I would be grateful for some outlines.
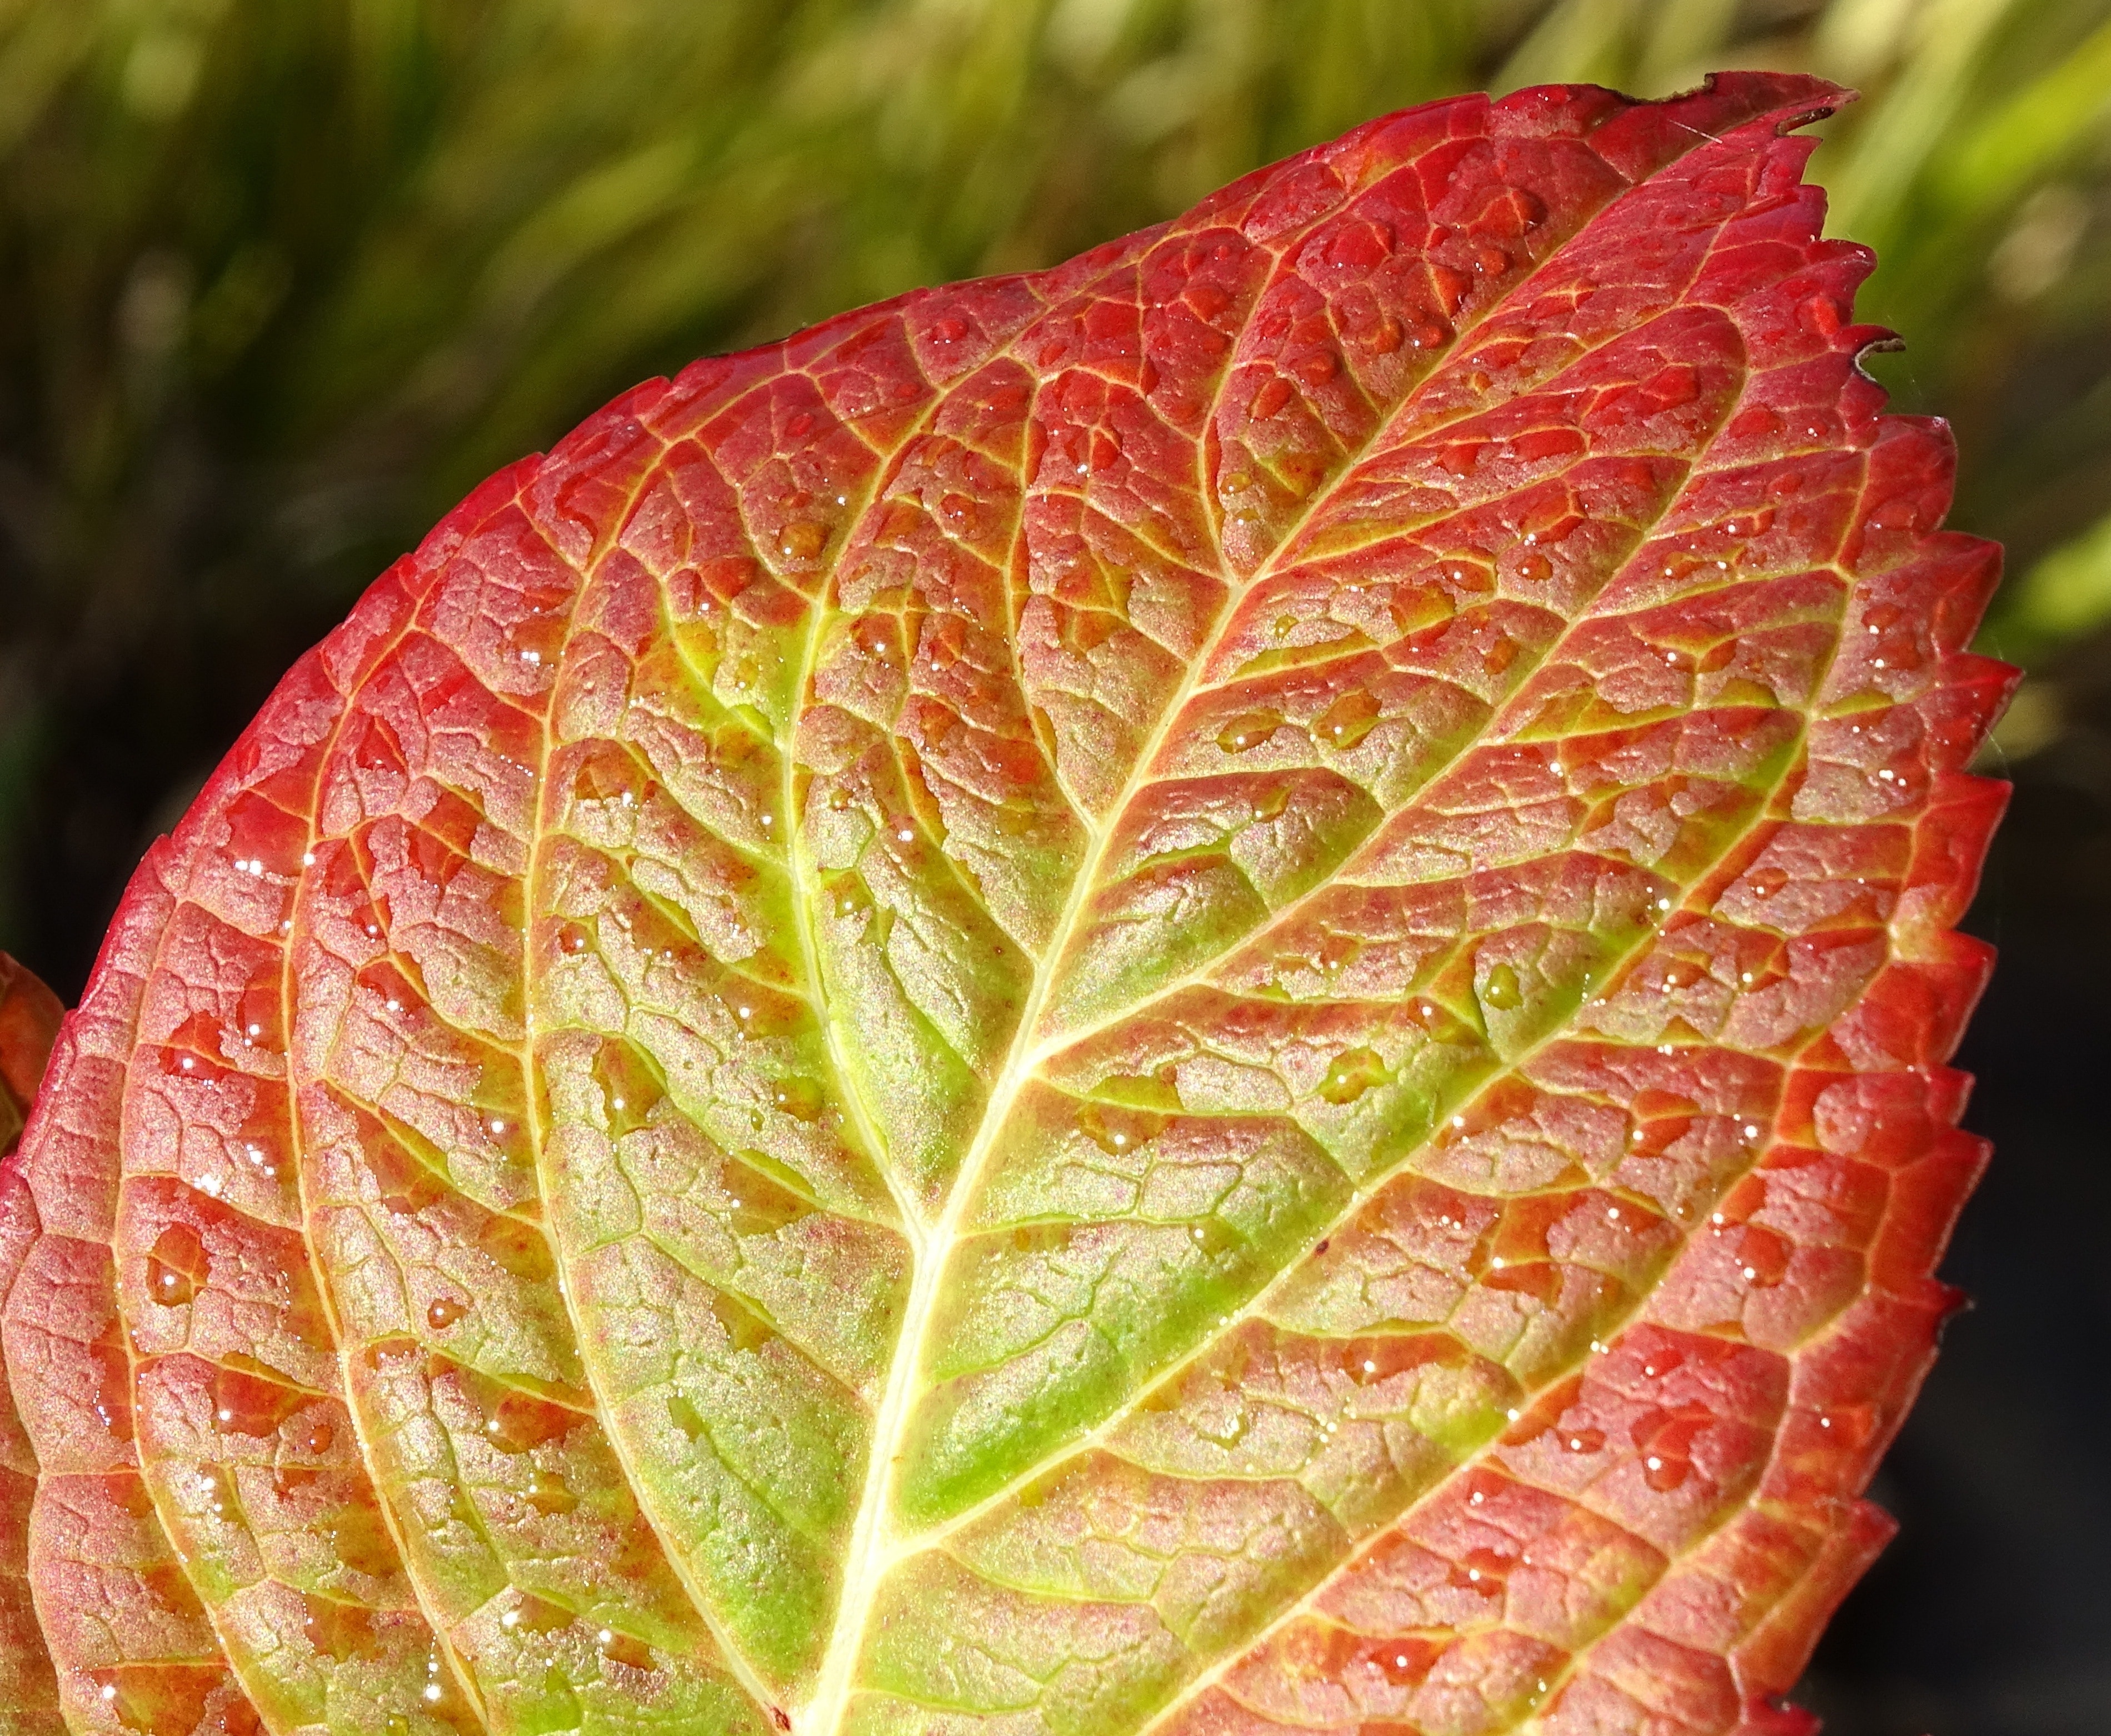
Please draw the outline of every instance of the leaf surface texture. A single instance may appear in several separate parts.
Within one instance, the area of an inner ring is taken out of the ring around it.
[[[5,1363],[21,1427],[2,1516],[38,1618],[0,1621],[24,1732],[797,1732],[802,1736],[1771,1732],[1819,1624],[1886,1532],[1859,1495],[1924,1367],[1948,1299],[1929,1273],[1981,1161],[1947,1059],[1987,961],[1956,934],[2000,793],[1964,771],[2009,677],[1963,652],[1996,569],[1991,546],[1941,531],[1952,460],[1940,425],[1881,416],[1850,307],[1867,253],[1828,240],[1793,127],[1837,96],[1814,80],[1739,74],[1662,105],[1574,86],[1441,102],[1382,120],[1055,270],[918,293],[640,389],[467,499],[294,670],[130,890],[0,1194]]]

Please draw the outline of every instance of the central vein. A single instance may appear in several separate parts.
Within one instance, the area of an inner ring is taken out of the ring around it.
[[[977,1179],[1005,1129],[1019,1093],[1037,1070],[1042,1054],[1035,1040],[1073,935],[1092,896],[1119,821],[1150,777],[1151,769],[1201,684],[1228,623],[1236,616],[1237,596],[1265,578],[1275,564],[1273,555],[1243,582],[1220,568],[1227,593],[1208,634],[1191,659],[1154,732],[1138,751],[1124,785],[1089,830],[1089,843],[1042,956],[1011,1039],[1005,1063],[938,1219],[926,1229],[905,1211],[914,1244],[914,1279],[885,1393],[875,1419],[872,1462],[850,1546],[838,1618],[819,1675],[806,1727],[817,1736],[834,1736],[847,1709],[852,1673],[881,1580],[893,1557],[886,1531],[902,1455],[900,1442],[922,1364],[947,1257],[974,1196]],[[1276,543],[1277,552],[1288,548],[1328,490],[1321,489]]]
[[[1342,482],[1409,410],[1433,366],[1344,454],[1330,479],[1313,491],[1284,525],[1267,556],[1242,579],[1231,570],[1219,542],[1216,569],[1227,593],[1203,642],[1187,660],[1183,679],[1134,759],[1122,788],[1089,829],[1089,843],[1042,957],[987,1104],[937,1221],[927,1222],[896,1188],[915,1258],[911,1288],[885,1390],[874,1420],[871,1460],[847,1554],[838,1616],[798,1736],[838,1736],[852,1688],[852,1678],[881,1581],[901,1552],[888,1530],[903,1452],[901,1440],[925,1355],[947,1261],[974,1196],[978,1177],[1009,1120],[1018,1097],[1048,1052],[1036,1039],[1070,943],[1097,883],[1115,831],[1205,679],[1240,600],[1274,574]],[[1546,266],[1542,259],[1452,339],[1447,354],[1465,353],[1473,330]],[[1205,502],[1216,498],[1210,461],[1198,443],[1196,484]],[[801,934],[812,963],[810,925],[801,909]],[[1473,412],[1464,407],[1441,419],[1446,422]],[[840,1042],[832,1019],[829,1023],[832,1048]],[[801,834],[792,827],[795,862]],[[818,638],[807,648],[808,674]],[[1227,364],[1223,379],[1228,382],[1236,364]]]
[[[949,1252],[974,1193],[975,1182],[1036,1063],[1034,1034],[1056,983],[1068,940],[1096,882],[1115,824],[1133,794],[1159,745],[1139,754],[1127,784],[1090,833],[1090,842],[1022,1009],[1004,1065],[938,1220],[926,1230],[905,1213],[914,1238],[914,1277],[885,1393],[875,1419],[871,1466],[851,1543],[837,1622],[819,1672],[809,1724],[816,1734],[838,1730],[850,1692],[850,1678],[887,1561],[885,1516],[892,1504],[901,1455],[900,1446]],[[1187,699],[1196,678],[1192,672],[1166,716],[1169,721]]]

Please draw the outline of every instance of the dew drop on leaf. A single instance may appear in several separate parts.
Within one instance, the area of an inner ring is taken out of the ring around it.
[[[828,541],[828,532],[823,525],[810,520],[794,520],[786,525],[779,535],[779,552],[788,559],[802,561],[812,559],[819,554]]]
[[[1316,733],[1322,743],[1345,750],[1355,748],[1369,732],[1382,712],[1377,698],[1364,690],[1355,689],[1344,693],[1332,702],[1316,720]]]
[[[1219,731],[1216,738],[1218,746],[1228,753],[1242,753],[1266,742],[1281,725],[1283,720],[1281,713],[1270,710],[1257,710],[1241,714],[1229,720]]]
[[[1691,1464],[1685,1459],[1652,1454],[1646,1457],[1644,1463],[1646,1481],[1650,1488],[1659,1493],[1669,1493],[1681,1488],[1691,1475]]]
[[[186,1224],[173,1223],[161,1231],[147,1258],[148,1292],[154,1301],[169,1307],[189,1303],[207,1280],[209,1270],[205,1248],[197,1232]]]
[[[602,1654],[613,1662],[630,1670],[647,1670],[654,1667],[652,1652],[644,1643],[626,1634],[604,1629],[601,1633],[599,1646]]]
[[[1514,1011],[1523,1004],[1523,996],[1519,976],[1514,968],[1507,962],[1498,961],[1490,968],[1480,992],[1480,998],[1486,1005],[1500,1011]]]
[[[1102,1151],[1115,1156],[1135,1152],[1154,1139],[1166,1123],[1164,1116],[1153,1112],[1134,1110],[1093,1101],[1085,1103],[1078,1113],[1078,1127]]]
[[[1376,1052],[1368,1048],[1359,1048],[1342,1052],[1332,1060],[1319,1087],[1319,1094],[1328,1102],[1338,1105],[1354,1102],[1385,1076],[1384,1063]]]
[[[225,1366],[216,1370],[213,1381],[214,1420],[222,1433],[260,1438],[275,1434],[287,1419],[306,1402],[303,1394],[277,1380]]]

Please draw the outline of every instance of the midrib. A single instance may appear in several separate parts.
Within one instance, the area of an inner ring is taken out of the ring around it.
[[[1036,974],[992,1096],[937,1223],[925,1234],[910,1220],[915,1270],[886,1392],[875,1419],[872,1466],[847,1561],[837,1622],[810,1698],[796,1725],[797,1736],[842,1736],[855,1666],[880,1584],[906,1551],[886,1531],[902,1456],[899,1443],[936,1307],[940,1279],[980,1172],[1007,1123],[1019,1094],[1044,1060],[1050,1046],[1036,1043],[1036,1033],[1116,829],[1188,704],[1195,698],[1241,599],[1277,573],[1284,557],[1351,475],[1415,403],[1421,390],[1451,359],[1467,352],[1480,329],[1551,264],[1590,223],[1648,184],[1647,176],[1625,187],[1581,218],[1575,230],[1525,271],[1468,325],[1457,330],[1446,352],[1375,425],[1290,520],[1267,556],[1243,581],[1225,572],[1220,539],[1218,570],[1228,587],[1223,605],[1116,796],[1103,810]],[[1430,431],[1482,412],[1487,406],[1478,403],[1438,418]],[[1207,415],[1213,417],[1237,361],[1233,357]],[[1210,479],[1205,474],[1196,479],[1204,502],[1214,501]],[[1198,470],[1207,461],[1197,442]]]
[[[850,1693],[851,1675],[879,1584],[894,1561],[893,1538],[882,1537],[898,1479],[899,1440],[935,1311],[940,1279],[982,1168],[1006,1126],[1019,1093],[1043,1058],[1035,1037],[1082,916],[1096,888],[1113,835],[1202,681],[1242,598],[1274,574],[1278,560],[1413,400],[1413,390],[1391,411],[1378,417],[1370,433],[1287,525],[1269,555],[1243,582],[1224,572],[1220,543],[1218,561],[1227,588],[1223,604],[1115,798],[1101,811],[1015,1029],[1006,1060],[936,1225],[914,1238],[915,1275],[887,1390],[875,1421],[873,1475],[852,1539],[836,1627],[798,1736],[838,1736]],[[1205,476],[1200,479],[1205,501],[1212,498]],[[1537,265],[1502,300],[1541,269]]]
[[[1195,661],[1146,748],[1140,751],[1124,787],[1092,829],[1089,843],[1022,1009],[1004,1066],[935,1226],[914,1240],[915,1275],[888,1388],[875,1422],[873,1466],[847,1567],[838,1621],[820,1672],[808,1726],[817,1736],[836,1736],[847,1704],[851,1677],[878,1588],[892,1556],[883,1543],[886,1515],[892,1507],[902,1454],[899,1447],[945,1266],[978,1175],[1037,1061],[1034,1037],[1079,917],[1096,884],[1111,835],[1178,712],[1191,696],[1206,655]],[[1211,649],[1233,610],[1228,601],[1210,635]]]

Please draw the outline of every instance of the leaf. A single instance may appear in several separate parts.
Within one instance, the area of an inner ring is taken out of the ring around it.
[[[36,1487],[37,1462],[9,1392],[0,1384],[0,1707],[23,1729],[51,1725],[55,1701],[52,1671],[39,1637],[28,1581],[23,1570],[25,1520]],[[0,952],[0,1156],[11,1156],[17,1146],[61,1025],[64,1009],[48,986],[11,957]],[[0,1270],[12,1273],[23,1257],[25,1234],[34,1233],[22,1211],[24,1185],[20,1171],[11,1164],[0,1168]]]
[[[8,1179],[4,1355],[38,1466],[26,1553],[52,1670],[16,1726],[102,1730],[1028,1732],[1771,1731],[1819,1624],[1887,1529],[1858,1497],[1923,1372],[1950,1297],[1929,1275],[1983,1150],[1954,1129],[1964,1081],[1944,1067],[1988,957],[1955,934],[2000,796],[1963,771],[2011,676],[1963,651],[1996,570],[1991,546],[1939,532],[1952,466],[1941,425],[1882,417],[1849,310],[1868,255],[1827,240],[1793,127],[1837,98],[1812,79],[1729,74],[1660,106],[1578,86],[1438,103],[1381,120],[1054,271],[919,293],[642,388],[474,493],[291,675],[128,894]]]

